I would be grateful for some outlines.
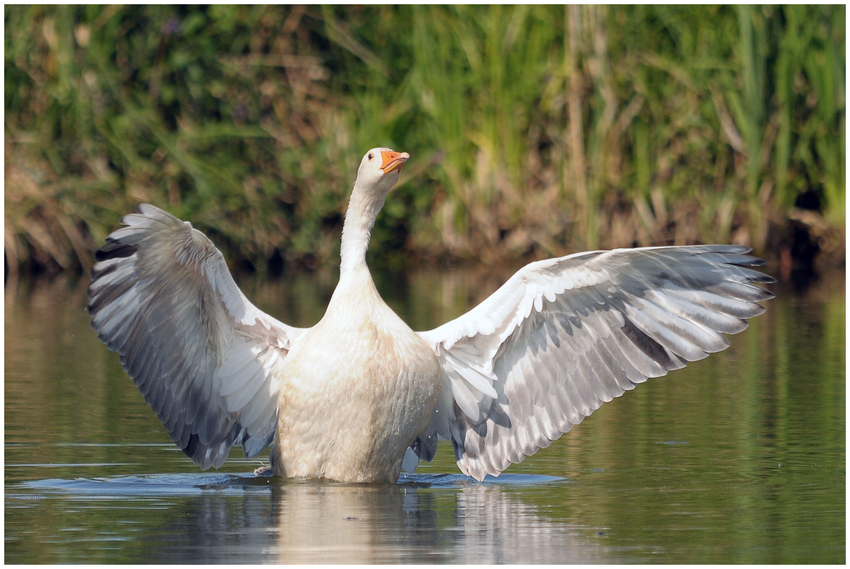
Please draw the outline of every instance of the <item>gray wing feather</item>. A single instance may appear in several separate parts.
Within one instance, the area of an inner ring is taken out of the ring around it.
[[[533,263],[518,271],[503,287],[467,314],[421,336],[433,347],[444,369],[443,392],[430,425],[411,448],[423,461],[433,457],[437,439],[451,439],[460,470],[480,480],[487,474],[495,475],[549,444],[606,402],[651,377],[657,377],[729,346],[726,336],[746,329],[746,320],[765,311],[758,303],[774,296],[754,283],[772,283],[773,278],[748,268],[764,262],[748,255],[745,247],[715,245],[703,246],[644,248],[585,253]]]
[[[303,330],[290,327],[259,311],[242,294],[229,273],[223,257],[208,238],[188,224],[153,206],[141,203],[137,213],[122,218],[123,227],[110,234],[98,254],[87,296],[92,325],[108,348],[120,354],[122,364],[177,445],[201,468],[220,467],[233,445],[241,445],[247,457],[254,456],[268,446],[274,435],[277,415],[275,374],[293,341]]]

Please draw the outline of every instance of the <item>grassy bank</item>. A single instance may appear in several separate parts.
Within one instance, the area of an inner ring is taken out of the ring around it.
[[[159,204],[207,232],[232,260],[262,269],[296,263],[311,266],[336,262],[341,221],[356,165],[366,148],[385,144],[413,155],[374,232],[373,246],[382,258],[480,258],[489,263],[514,257],[554,255],[581,248],[718,241],[744,243],[767,255],[789,247],[789,223],[819,228],[823,248],[843,249],[845,175],[845,7],[496,6],[302,7],[208,6],[5,6],[5,247],[7,267],[87,268],[104,236],[141,200]]]

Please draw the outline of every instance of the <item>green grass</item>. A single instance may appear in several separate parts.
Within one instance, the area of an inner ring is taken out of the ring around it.
[[[84,268],[119,216],[144,200],[163,206],[206,231],[231,259],[264,269],[271,258],[311,266],[337,262],[339,231],[356,165],[365,149],[382,144],[409,151],[412,157],[374,232],[375,261],[412,258],[477,257],[491,263],[515,257],[554,255],[581,248],[715,241],[747,243],[763,254],[776,248],[798,195],[811,190],[818,197],[825,224],[843,233],[845,204],[845,6],[836,6],[322,6],[156,6],[9,6],[5,7],[6,258],[8,267]]]

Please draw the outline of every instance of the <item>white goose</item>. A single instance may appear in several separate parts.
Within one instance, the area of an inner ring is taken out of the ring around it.
[[[531,263],[517,272],[496,292],[468,313],[429,332],[414,332],[380,299],[364,259],[374,222],[409,155],[375,147],[362,158],[343,226],[340,279],[323,319],[310,329],[293,328],[256,309],[238,289],[220,252],[205,235],[159,208],[144,204],[107,238],[92,272],[88,309],[99,338],[121,357],[122,364],[181,450],[203,469],[222,466],[234,444],[251,458],[271,444],[271,465],[276,475],[356,482],[396,482],[402,468],[411,472],[421,459],[432,460],[439,440],[451,440],[459,469],[478,480],[497,474],[552,442],[603,404],[650,377],[660,376],[729,346],[725,335],[745,330],[747,320],[765,311],[757,302],[774,297],[769,291],[750,283],[772,283],[773,278],[745,267],[763,265],[743,247],[722,245],[644,248],[589,252]]]

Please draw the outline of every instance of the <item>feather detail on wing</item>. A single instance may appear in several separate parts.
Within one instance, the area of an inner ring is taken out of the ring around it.
[[[165,211],[142,203],[136,213],[122,218],[123,227],[108,235],[106,245],[99,250],[88,290],[88,310],[99,339],[120,355],[122,364],[179,447],[203,469],[222,466],[232,445],[241,445],[246,456],[254,456],[270,444],[276,428],[278,387],[274,379],[292,343],[303,330],[289,327],[255,308],[238,289],[220,252],[205,235]]]
[[[751,283],[773,283],[773,278],[746,267],[763,265],[763,261],[747,255],[747,247],[715,245],[626,249],[585,253],[531,263],[516,273],[501,288],[468,313],[432,331],[419,333],[433,348],[443,368],[443,389],[429,427],[410,447],[421,459],[431,460],[439,440],[451,440],[461,471],[480,480],[487,474],[495,475],[549,444],[606,402],[650,377],[657,377],[729,346],[725,335],[745,330],[747,320],[765,311],[758,303],[774,297],[770,292]]]

